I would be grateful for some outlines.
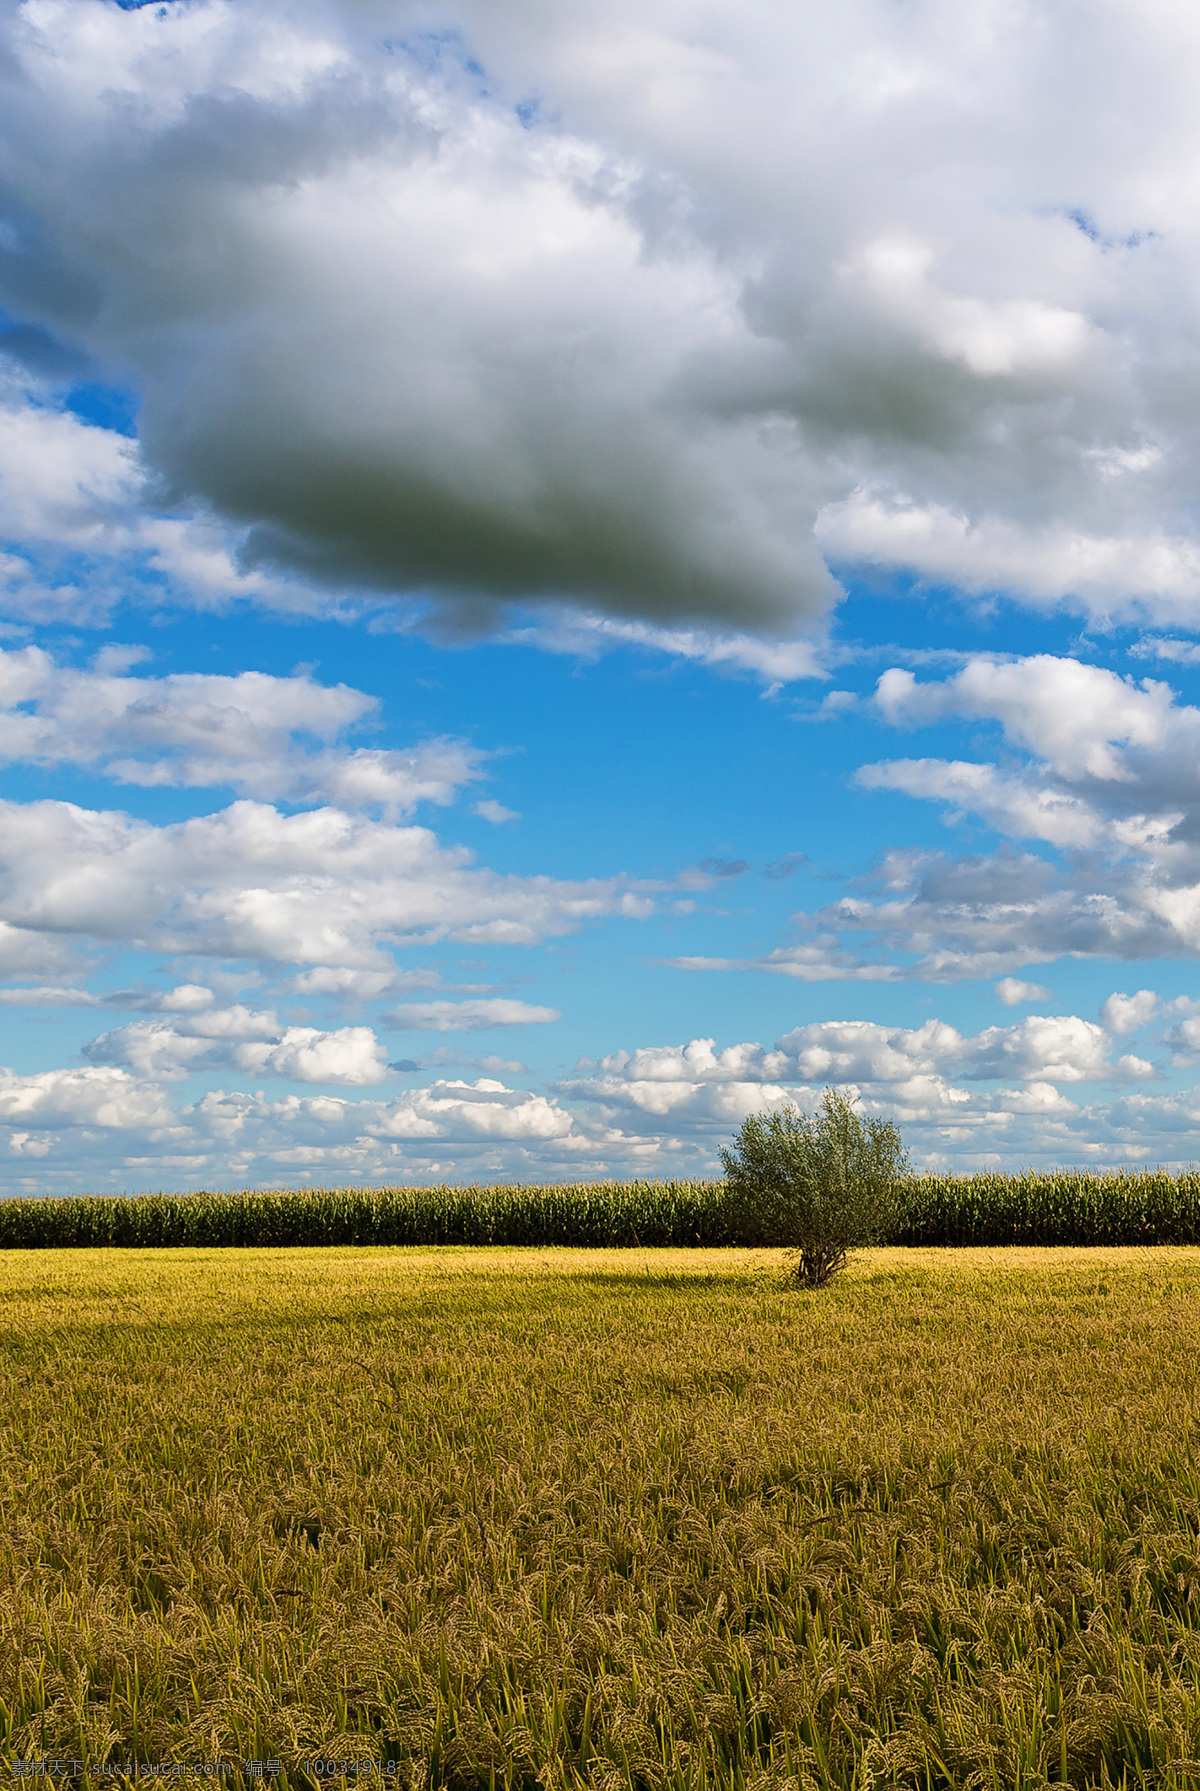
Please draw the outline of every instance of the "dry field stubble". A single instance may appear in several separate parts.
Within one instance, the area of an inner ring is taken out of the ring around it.
[[[319,1782],[308,1760],[398,1763],[393,1785],[595,1787],[1200,1786],[1200,1250],[875,1251],[821,1294],[783,1290],[770,1252],[332,1249],[12,1252],[0,1257],[4,1423],[0,1464],[0,1709],[5,1755],[155,1763],[279,1759],[278,1787]]]

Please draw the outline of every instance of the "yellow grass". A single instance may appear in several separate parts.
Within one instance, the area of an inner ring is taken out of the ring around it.
[[[225,1785],[354,1783],[467,1787],[869,1787],[1200,1786],[1200,1249],[874,1251],[819,1294],[785,1290],[772,1252],[336,1248],[10,1252],[1,1256],[0,1727],[9,1760],[87,1759],[98,1783],[122,1783],[120,1763],[234,1766]],[[255,1779],[243,1761],[279,1760],[274,1781]],[[362,1771],[330,1777],[310,1762],[332,1758]]]

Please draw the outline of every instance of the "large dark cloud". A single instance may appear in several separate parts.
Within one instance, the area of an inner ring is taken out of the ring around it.
[[[205,1],[128,11],[100,0],[33,1],[5,11],[0,140],[0,295],[25,333],[9,344],[50,372],[78,356],[142,392],[141,439],[160,502],[207,504],[240,531],[247,562],[329,585],[436,594],[469,619],[508,598],[558,599],[622,616],[784,632],[816,623],[839,590],[825,560],[876,560],[978,587],[1191,618],[1200,592],[1193,508],[1200,364],[1194,302],[1200,243],[1177,171],[1195,160],[1196,31],[1178,10],[1037,8],[1015,15],[988,5],[735,6],[474,4],[427,8]]]

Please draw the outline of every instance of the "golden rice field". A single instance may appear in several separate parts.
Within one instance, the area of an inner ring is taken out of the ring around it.
[[[73,1784],[193,1783],[551,1788],[864,1787],[1200,1787],[1200,1249],[870,1251],[822,1293],[786,1290],[772,1252],[334,1248],[9,1251],[0,1256],[4,1432],[0,1444],[0,1725],[13,1783],[67,1762]]]

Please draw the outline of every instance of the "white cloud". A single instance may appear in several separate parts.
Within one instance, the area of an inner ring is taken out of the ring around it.
[[[78,985],[25,985],[0,988],[0,1004],[36,1007],[77,1007],[92,1008],[117,1007],[125,1010],[191,1013],[210,1006],[214,999],[213,991],[205,986],[189,983],[162,990],[144,987],[90,990]]]
[[[1132,657],[1145,658],[1188,665],[1200,662],[1200,646],[1179,639],[1164,637],[1145,636],[1131,645],[1127,650]]]
[[[69,975],[77,969],[76,954],[62,938],[34,927],[15,925],[0,919],[0,976],[25,978],[39,976]]]
[[[276,1042],[252,1042],[239,1045],[233,1055],[237,1067],[255,1075],[270,1074],[301,1082],[337,1085],[370,1085],[384,1080],[386,1073],[386,1052],[369,1026],[347,1027],[326,1033],[312,1027],[290,1026]]]
[[[507,808],[494,799],[485,799],[473,805],[473,813],[495,825],[501,825],[509,821],[520,819],[518,812]]]
[[[995,993],[1003,1005],[1011,1007],[1033,1001],[1045,1001],[1050,999],[1050,991],[1042,985],[1010,977],[1001,978],[995,985]]]
[[[110,430],[88,424],[55,408],[32,404],[22,390],[5,382],[7,389],[0,388],[0,536],[33,544],[49,543],[87,552],[128,546],[128,520],[137,507],[145,477],[136,443]]]
[[[1143,989],[1132,995],[1115,992],[1105,1000],[1100,1009],[1100,1017],[1103,1024],[1110,1032],[1120,1035],[1140,1030],[1149,1021],[1158,1003],[1158,997],[1154,991]]]
[[[1183,729],[1190,743],[1200,731],[1200,710],[1176,708],[1170,686],[1151,680],[1135,681],[1074,659],[1044,654],[1006,660],[975,654],[954,677],[920,685],[909,671],[893,667],[879,678],[875,703],[893,725],[929,724],[949,715],[1000,721],[1008,740],[1038,755],[1056,775],[1072,782],[1118,783],[1134,781],[1136,765],[1169,749],[1171,733]],[[1118,750],[1121,746],[1142,749],[1143,760]]]
[[[403,970],[386,968],[366,970],[322,965],[301,972],[291,979],[291,988],[299,995],[325,995],[339,1001],[350,1003],[372,1000],[380,996],[405,990],[437,988],[442,980],[436,971],[413,969]]]
[[[944,1022],[930,1020],[917,1029],[887,1028],[871,1022],[815,1023],[780,1038],[778,1048],[793,1060],[798,1078],[807,1082],[834,1081],[866,1084],[906,1082],[914,1076],[955,1076],[968,1081],[1012,1078],[1052,1082],[1073,1082],[1107,1078],[1106,1039],[1100,1027],[1072,1016],[1034,1016],[1008,1027],[990,1027],[966,1039]]]
[[[445,1139],[560,1140],[572,1131],[573,1117],[547,1097],[507,1089],[501,1082],[483,1077],[472,1084],[459,1081],[436,1081],[430,1088],[416,1090],[393,1103],[372,1123],[372,1134],[383,1139]]]
[[[776,948],[754,960],[697,956],[687,956],[666,960],[671,967],[696,972],[712,971],[733,972],[750,968],[790,977],[805,982],[848,981],[896,981],[903,975],[902,969],[894,964],[869,962],[856,957],[841,946],[835,933],[829,932],[808,940]]]
[[[531,642],[549,651],[568,653],[588,660],[616,647],[637,647],[717,669],[753,673],[773,689],[798,680],[827,677],[818,645],[811,639],[776,639],[768,635],[686,628],[668,628],[641,621],[631,621],[564,608],[532,626],[510,629],[507,639]]]
[[[356,808],[377,807],[391,818],[411,812],[421,801],[449,805],[463,786],[480,778],[486,755],[458,740],[433,739],[405,751],[335,745],[343,733],[372,716],[378,701],[345,685],[323,686],[305,673],[282,678],[251,671],[232,676],[174,674],[162,679],[127,675],[131,654],[108,647],[88,671],[61,666],[37,646],[0,652],[0,761],[86,766],[120,782],[143,786],[228,786],[253,797]],[[315,749],[303,740],[325,742]]]
[[[1102,1027],[1073,1016],[1032,1016],[1012,1027],[987,1029],[968,1042],[962,1057],[963,1073],[974,1079],[1014,1077],[1056,1083],[1106,1079],[1110,1073],[1106,1057],[1107,1041]]]
[[[24,1130],[82,1126],[118,1130],[170,1127],[173,1117],[158,1086],[133,1079],[120,1068],[92,1066],[75,1069],[60,1069],[22,1076],[0,1069],[0,1121]]]
[[[386,1101],[327,1094],[270,1099],[261,1092],[215,1091],[174,1109],[166,1105],[162,1088],[119,1067],[93,1066],[24,1077],[0,1070],[0,1122],[8,1131],[8,1164],[0,1163],[0,1184],[9,1190],[160,1183],[167,1175],[183,1186],[260,1180],[431,1180],[476,1172],[484,1179],[549,1165],[554,1178],[589,1173],[589,1161],[624,1135],[581,1123],[552,1098],[508,1087],[494,1078],[439,1080]]]
[[[1200,795],[1200,708],[1178,703],[1169,685],[1146,678],[1138,682],[1074,659],[1042,655],[1006,660],[978,654],[950,679],[919,683],[908,670],[892,668],[879,679],[876,707],[896,726],[928,724],[950,716],[999,723],[1007,744],[1030,755],[1024,767],[1002,773],[995,765],[951,763],[943,760],[900,760],[864,767],[858,777],[867,787],[900,789],[952,803],[1017,837],[1042,838],[1061,846],[1103,846],[1110,854],[1181,863],[1175,841],[1189,838],[1179,825]]]
[[[103,1003],[100,996],[81,987],[56,985],[21,985],[0,989],[0,1004],[12,1006],[53,1007],[101,1007]]]
[[[738,277],[697,244],[653,256],[623,191],[635,171],[582,138],[524,130],[512,111],[447,88],[393,48],[376,58],[341,36],[340,22],[205,6],[206,56],[170,10],[150,36],[84,0],[68,8],[29,6],[13,36],[8,98],[22,116],[16,185],[80,280],[112,290],[109,325],[68,324],[80,346],[133,368],[142,387],[141,440],[150,467],[237,521],[260,525],[244,552],[334,582],[524,596],[568,594],[606,607],[722,617],[736,604],[759,620],[822,607],[837,590],[803,529],[804,501],[752,421],[699,426],[670,393],[690,354],[731,333],[753,342],[737,311]],[[86,216],[114,234],[99,261],[87,251],[75,207],[51,201],[59,177],[88,192]],[[23,314],[61,330],[51,267],[25,278]],[[150,230],[170,273],[133,277],[134,247]],[[263,60],[307,71],[295,86],[261,87],[254,74]],[[28,157],[31,132],[58,167],[49,186]],[[186,123],[208,107],[227,114],[211,139]],[[157,307],[154,351],[133,313],[148,302]],[[186,245],[202,215],[204,244],[223,243],[215,259]],[[168,294],[184,271],[188,267],[186,315]],[[168,176],[167,140],[180,143],[179,177]],[[237,186],[211,164],[215,147]]]
[[[479,943],[533,943],[606,915],[645,917],[654,907],[647,891],[620,879],[562,882],[546,877],[503,876],[475,867],[467,850],[443,848],[423,827],[395,827],[325,808],[288,816],[267,805],[242,800],[217,814],[157,827],[120,813],[87,811],[67,803],[0,804],[0,964],[8,931],[23,944],[48,934],[56,942],[66,935],[133,947],[367,971],[382,969],[381,948],[389,944],[450,938]],[[57,944],[42,955],[66,955]]]
[[[922,759],[893,761],[861,767],[855,780],[865,788],[899,791],[915,797],[942,801],[951,805],[951,820],[966,812],[979,816],[1005,835],[1022,839],[1040,839],[1061,847],[1084,847],[1099,844],[1104,836],[1104,819],[1089,805],[1069,793],[1042,787],[1021,777],[1007,777],[990,764]]]
[[[229,1062],[232,1045],[239,1040],[273,1038],[281,1030],[274,1012],[252,1010],[239,1003],[227,1008],[203,1009],[168,1020],[159,1019],[135,1021],[98,1036],[84,1047],[84,1054],[94,1062],[130,1066],[138,1075],[152,1079],[179,1080],[196,1069]]]
[[[872,1111],[888,1105],[915,1120],[977,1107],[970,1084],[1014,1079],[1044,1091],[1054,1084],[1135,1079],[1154,1073],[1141,1059],[1123,1059],[1115,1068],[1108,1060],[1104,1029],[1074,1016],[1033,1017],[1009,1027],[992,1027],[968,1038],[938,1019],[911,1030],[865,1021],[815,1022],[782,1036],[771,1051],[750,1042],[717,1050],[713,1039],[697,1039],[682,1047],[645,1047],[580,1064],[579,1074],[561,1084],[564,1095],[596,1105],[609,1122],[640,1114],[642,1123],[730,1130],[748,1113],[767,1110],[792,1097],[809,1107],[823,1084],[859,1090]],[[1043,1092],[1036,1097],[1040,1108],[1058,1101]]]
[[[823,960],[859,976],[880,974],[881,963],[857,959],[846,943],[849,933],[874,933],[882,964],[894,975],[945,979],[1002,974],[1063,955],[1118,958],[1194,957],[1200,949],[1200,838],[1193,818],[1200,800],[1200,709],[1179,702],[1164,682],[1131,679],[1071,658],[974,656],[946,679],[919,682],[908,670],[893,667],[880,678],[874,707],[896,726],[914,727],[955,718],[1000,725],[1007,763],[925,758],[890,760],[861,767],[855,779],[862,787],[944,802],[951,824],[974,817],[1013,839],[1042,841],[1058,850],[1061,860],[1003,850],[950,863],[937,853],[890,851],[866,883],[884,886],[882,901],[852,894],[813,915],[793,916],[801,940],[756,960],[754,967],[801,975],[820,975]]]
[[[484,998],[465,1001],[438,1000],[433,1002],[400,1004],[384,1016],[384,1023],[397,1030],[427,1030],[441,1032],[485,1029],[496,1026],[553,1023],[562,1018],[560,1012],[552,1007],[533,1005],[514,998]]]
[[[1191,507],[1198,450],[1190,342],[1200,242],[1188,186],[1199,134],[1193,100],[1200,45],[1187,9],[999,12],[983,0],[793,8],[719,1],[686,13],[661,1],[547,8],[509,0],[393,10],[385,37],[354,7],[219,1],[126,11],[94,0],[26,0],[5,23],[4,154],[10,203],[0,296],[59,360],[127,379],[141,391],[141,449],[36,405],[9,407],[10,511],[27,537],[137,553],[202,599],[312,600],[299,587],[437,593],[459,620],[485,625],[495,599],[567,601],[609,624],[675,633],[666,650],[755,669],[772,680],[806,674],[797,645],[838,594],[822,556],[912,568],[920,577],[1167,621],[1196,616],[1200,555]],[[142,492],[178,495],[170,516],[149,509]],[[746,641],[761,629],[775,641],[760,662]]]
[[[908,867],[896,866],[898,882],[882,901],[845,897],[812,916],[796,916],[795,921],[825,933],[873,935],[874,946],[891,960],[868,971],[887,980],[914,978],[936,982],[997,976],[1064,956],[1126,960],[1195,955],[1200,949],[1200,903],[1185,890],[1163,889],[1146,866],[1116,867],[1098,875],[1093,861],[1066,873],[1034,855],[1002,852],[950,861],[936,854],[893,855],[894,861],[909,857]],[[788,970],[788,947],[755,961],[755,968]]]
[[[1171,1047],[1175,1060],[1189,1061],[1200,1054],[1200,1022],[1195,1017],[1182,1020],[1166,1032],[1164,1041]]]
[[[879,899],[848,895],[813,913],[794,913],[790,927],[800,936],[755,958],[683,957],[668,962],[687,971],[759,971],[810,983],[840,981],[895,983],[914,980],[939,983],[998,978],[1068,955],[1080,959],[1193,958],[1200,954],[1200,887],[1193,872],[1181,877],[1161,876],[1153,863],[1102,865],[1088,857],[1065,869],[1037,856],[1004,850],[952,860],[928,851],[888,853],[864,883],[884,887]],[[860,953],[853,949],[856,934],[870,947]]]
[[[587,1073],[565,1081],[563,1091],[572,1097],[598,1103],[608,1119],[620,1113],[658,1120],[715,1122],[730,1130],[748,1114],[769,1109],[787,1098],[778,1080],[797,1078],[788,1074],[794,1067],[786,1051],[766,1053],[756,1044],[735,1045],[718,1052],[713,1039],[697,1039],[682,1047],[647,1047],[610,1054],[594,1065],[585,1061],[579,1068]]]
[[[274,1012],[256,1012],[238,1004],[229,1008],[196,1012],[178,1021],[136,1021],[99,1036],[84,1047],[84,1055],[95,1063],[128,1066],[139,1076],[154,1081],[179,1081],[196,1072],[235,1068],[255,1076],[276,1076],[304,1083],[361,1086],[381,1082],[386,1076],[386,1052],[369,1026],[346,1027],[332,1031],[294,1025],[282,1028]]]
[[[1145,1060],[1128,1055],[1110,1064],[1100,1028],[1069,1015],[1040,1018],[966,1037],[936,1018],[913,1030],[864,1022],[819,1022],[799,1027],[769,1047],[696,1039],[682,1046],[642,1047],[586,1062],[553,1095],[506,1085],[501,1068],[473,1080],[441,1078],[388,1099],[218,1090],[170,1107],[159,1080],[113,1062],[22,1077],[0,1071],[0,1122],[8,1128],[8,1166],[0,1165],[0,1184],[9,1190],[161,1184],[168,1176],[182,1186],[308,1181],[567,1180],[600,1176],[708,1174],[718,1169],[717,1151],[744,1117],[793,1100],[810,1109],[829,1082],[856,1091],[866,1112],[899,1119],[916,1161],[966,1168],[1005,1162],[1180,1161],[1196,1156],[1200,1117],[1195,1095],[1121,1094],[1104,1104],[1068,1098],[1056,1084],[1143,1082],[1155,1073]],[[214,1053],[260,1052],[265,1072],[331,1082],[368,1082],[378,1058],[366,1027],[325,1034],[294,1026],[259,1038],[266,1016],[230,1009],[224,1035],[207,1034]]]
[[[179,985],[165,992],[159,1002],[160,1010],[166,1012],[194,1012],[208,1008],[214,1000],[213,991],[204,985],[190,983]]]
[[[1069,599],[1104,620],[1151,618],[1160,622],[1194,622],[1200,605],[1200,543],[1183,533],[1105,534],[1057,523],[1031,527],[1008,517],[957,510],[943,504],[880,499],[861,490],[825,508],[816,521],[816,537],[832,560],[906,568],[931,583],[952,585],[972,593],[1011,591],[1044,607]]]

